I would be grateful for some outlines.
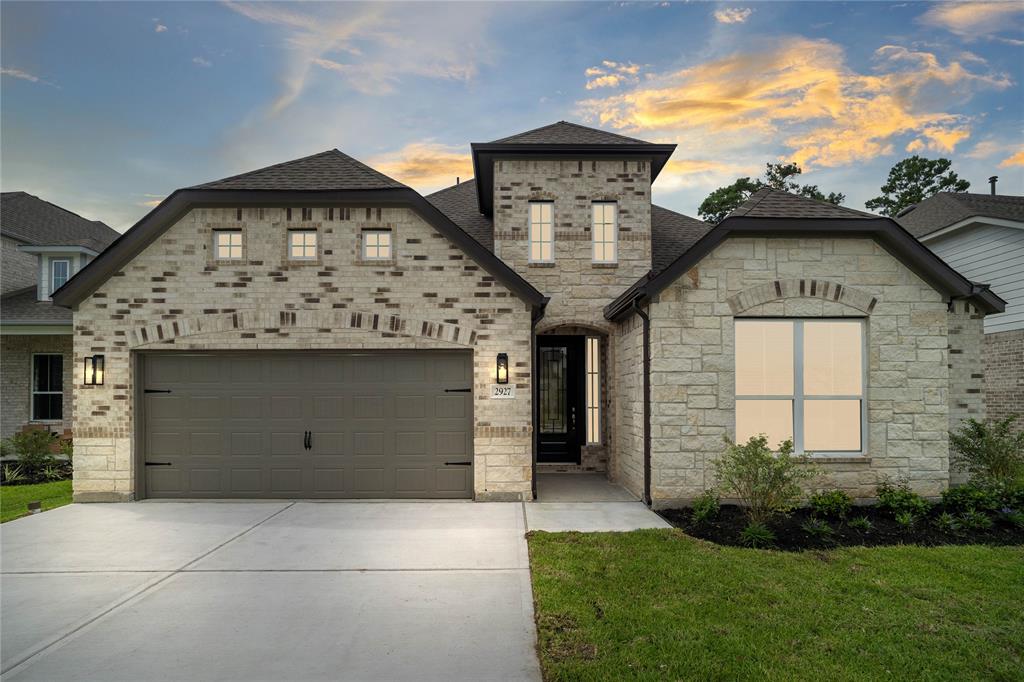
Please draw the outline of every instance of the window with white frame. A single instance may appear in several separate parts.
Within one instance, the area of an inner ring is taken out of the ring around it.
[[[529,262],[554,262],[553,247],[553,202],[529,202]]]
[[[55,259],[50,261],[51,279],[51,292],[55,292],[66,283],[70,276],[70,260],[66,259]]]
[[[243,238],[241,230],[216,230],[214,233],[214,242],[215,258],[219,260],[230,260],[242,258],[242,240]]]
[[[288,230],[288,248],[289,258],[293,260],[314,260],[318,257],[317,244],[317,234],[316,230]]]
[[[736,413],[736,442],[746,442],[752,435],[765,434],[772,449],[786,440],[792,440],[797,453],[863,453],[866,418],[865,375],[865,325],[861,319],[753,319],[735,321]]]
[[[32,358],[31,401],[32,421],[56,421],[62,419],[63,391],[63,356],[59,354],[34,354]]]
[[[586,337],[585,367],[586,381],[587,438],[588,444],[599,444],[601,440],[600,411],[600,339],[596,337]]]
[[[592,207],[593,259],[594,263],[617,263],[617,204],[613,202],[594,202]]]
[[[366,229],[362,231],[362,258],[365,260],[390,260],[392,257],[392,236],[390,230],[376,229]]]

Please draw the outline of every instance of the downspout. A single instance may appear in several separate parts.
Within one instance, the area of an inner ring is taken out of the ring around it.
[[[632,306],[634,311],[641,319],[643,323],[643,359],[642,363],[643,381],[643,472],[644,476],[643,491],[643,502],[650,507],[652,503],[651,492],[651,398],[650,369],[650,317],[639,305],[639,296],[633,302]]]
[[[539,420],[539,398],[538,365],[536,334],[536,327],[544,315],[548,299],[546,298],[542,305],[534,307],[531,319],[531,409],[532,416],[531,431],[532,448],[531,469],[531,492],[533,501],[537,499],[537,457],[539,449],[539,431],[537,427]]]

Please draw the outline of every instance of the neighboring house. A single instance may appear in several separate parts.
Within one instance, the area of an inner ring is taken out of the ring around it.
[[[42,424],[57,432],[64,432],[72,426],[72,317],[70,309],[53,305],[49,296],[120,235],[100,221],[92,221],[24,192],[5,192],[0,195],[0,238],[2,242],[0,317],[0,383],[2,387],[0,437],[8,438],[28,424]]]
[[[984,323],[985,334],[984,357],[986,410],[989,417],[999,419],[1015,413],[1024,416],[1024,196],[959,193],[938,193],[901,213],[897,218],[904,227],[964,276],[976,281],[987,283],[996,294],[1007,301],[1005,312],[987,316]],[[1023,421],[1018,423],[1018,428],[1024,428]]]
[[[827,479],[858,496],[869,496],[881,476],[904,476],[917,491],[936,496],[950,481],[947,428],[966,414],[980,415],[982,316],[1003,311],[1003,300],[968,281],[889,219],[773,191],[761,191],[716,227],[651,204],[651,187],[675,148],[562,122],[493,142],[471,145],[476,178],[427,197],[335,150],[176,191],[57,293],[56,302],[75,309],[75,366],[103,363],[105,379],[75,378],[76,500],[123,500],[145,497],[440,497],[515,500],[532,497],[537,471],[599,470],[658,507],[689,500],[714,483],[712,463],[730,439],[765,431],[774,442],[789,437],[823,464]]]

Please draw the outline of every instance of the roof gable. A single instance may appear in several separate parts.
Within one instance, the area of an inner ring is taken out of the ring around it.
[[[914,236],[922,237],[936,231],[974,217],[1008,220],[1024,223],[1024,196],[939,192],[897,216],[897,221]]]
[[[194,186],[191,189],[244,190],[311,190],[315,191],[332,190],[406,188],[407,186],[381,173],[336,149],[332,149],[317,154],[269,166],[240,174]]]
[[[554,123],[493,141],[489,144],[571,144],[575,145],[612,144],[646,145],[651,143],[641,140],[598,129],[564,121]]]
[[[77,246],[100,252],[119,237],[119,233],[100,221],[89,220],[75,213],[25,192],[16,191],[0,193],[0,233],[34,246]]]

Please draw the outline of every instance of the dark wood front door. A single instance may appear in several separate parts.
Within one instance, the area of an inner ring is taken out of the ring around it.
[[[585,379],[584,356],[585,337],[580,336],[538,336],[539,413],[539,443],[538,462],[553,463],[580,463],[580,449],[585,433],[584,383]]]

